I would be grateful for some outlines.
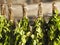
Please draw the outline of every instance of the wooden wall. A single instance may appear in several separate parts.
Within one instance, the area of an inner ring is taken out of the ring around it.
[[[21,5],[16,5],[19,2],[19,3],[25,3],[28,2],[27,0],[12,0],[12,3],[13,3],[11,7],[12,8],[12,12],[13,12],[15,18],[18,18],[19,17],[20,18],[23,14],[22,6]],[[28,5],[27,3],[26,8],[27,8],[27,14],[28,16],[37,16],[38,13],[37,12],[38,12],[38,4],[30,4]],[[44,15],[51,15],[52,14],[52,2],[49,3],[46,3],[44,2],[42,3],[42,10]],[[56,2],[56,5],[58,9],[60,14],[60,2]],[[6,15],[8,15],[8,8],[7,5],[5,7],[6,7]],[[0,12],[1,12],[1,8],[0,8]],[[31,2],[31,0],[29,2]],[[1,0],[0,0],[1,1]],[[14,4],[14,5],[13,4]],[[0,6],[1,7],[1,6]]]

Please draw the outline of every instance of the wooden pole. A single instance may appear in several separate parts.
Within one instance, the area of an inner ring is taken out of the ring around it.
[[[41,2],[42,3],[41,1],[38,5],[38,17],[41,17],[39,16],[43,17],[42,6]]]
[[[2,3],[1,5],[1,16],[2,14]]]
[[[9,10],[8,15],[9,15],[9,19],[12,23],[14,20],[12,8],[12,0],[7,0],[8,12]]]
[[[23,13],[23,17],[26,16],[27,18],[27,9],[25,8],[26,4],[24,4],[22,5]]]
[[[53,1],[52,6],[52,14],[55,14],[55,8],[56,10],[55,1]]]
[[[9,12],[9,20],[13,22],[14,20],[13,16],[13,12],[11,7],[11,3],[8,7],[9,9],[8,8]]]
[[[4,0],[0,0],[1,10],[1,15],[5,15],[5,10],[6,10],[5,6],[4,2],[5,4]]]
[[[6,9],[5,4],[2,4],[1,7],[1,15],[5,15],[6,13]]]

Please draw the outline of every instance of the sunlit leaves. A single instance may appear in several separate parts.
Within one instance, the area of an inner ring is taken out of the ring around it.
[[[49,25],[48,35],[50,39],[51,42],[49,43],[52,45],[59,45],[60,43],[59,34],[60,36],[60,16],[57,14],[59,13],[57,9],[55,9],[53,14],[49,21],[48,25]],[[55,14],[54,15],[54,13],[55,13]]]

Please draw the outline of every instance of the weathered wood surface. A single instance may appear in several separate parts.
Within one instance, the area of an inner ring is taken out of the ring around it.
[[[38,14],[38,4],[29,4],[31,5],[26,5],[25,9],[26,7],[27,9],[27,15],[30,16],[37,16]],[[13,14],[15,18],[19,18],[23,16],[23,12],[22,7],[21,5],[13,5],[11,6]],[[51,16],[52,12],[52,2],[48,3],[42,3],[42,9],[44,16],[46,15]],[[56,2],[56,4],[55,4],[59,11],[60,14],[60,2]],[[8,8],[6,4],[6,15],[8,15]]]
[[[24,8],[28,8],[27,9],[28,16],[33,16],[31,15],[36,16],[38,12],[38,4],[31,4],[33,5],[28,5]],[[45,14],[49,15],[52,14],[52,3],[42,3],[42,8],[43,14],[47,15]],[[22,16],[23,14],[22,13],[23,11],[21,5],[12,5],[12,9],[15,16],[17,15]],[[55,4],[59,11],[60,14],[60,2],[56,2],[56,4]]]

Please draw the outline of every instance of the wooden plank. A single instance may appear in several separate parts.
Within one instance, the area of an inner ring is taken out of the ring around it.
[[[27,10],[27,15],[30,16],[37,16],[38,14],[38,4],[31,4],[26,6]],[[15,18],[16,17],[19,18],[17,17],[22,17],[23,16],[23,12],[22,8],[20,4],[12,4],[12,6],[11,7]],[[42,3],[42,8],[44,16],[46,15],[50,15],[48,16],[52,15],[52,2],[48,3]],[[59,11],[60,14],[60,2],[56,2],[56,4],[55,4]],[[8,8],[7,7],[7,9],[8,9]],[[7,13],[8,13],[8,12],[7,11]]]

